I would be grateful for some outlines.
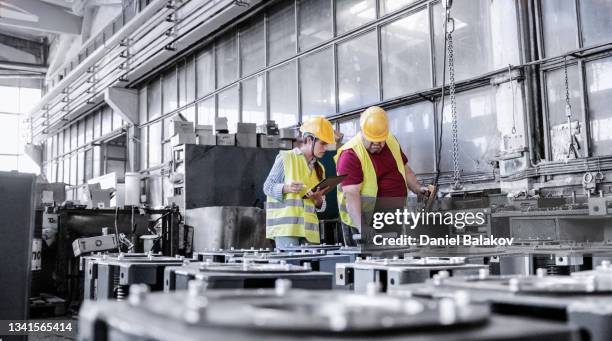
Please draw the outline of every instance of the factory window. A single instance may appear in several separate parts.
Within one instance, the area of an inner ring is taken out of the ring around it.
[[[93,177],[97,177],[101,175],[101,146],[94,146],[93,149]]]
[[[70,182],[70,161],[69,156],[65,156],[63,160],[63,174],[62,181],[67,184],[71,183]]]
[[[218,94],[218,117],[226,117],[227,119],[228,128],[230,133],[235,133],[237,128],[237,122],[239,121],[238,102],[238,86],[234,86]]]
[[[155,166],[161,164],[162,160],[161,161],[162,154],[161,146],[162,136],[162,122],[155,122],[149,126],[149,167]]]
[[[376,19],[376,0],[336,0],[336,33],[339,35],[344,33],[352,29],[359,27]]]
[[[301,58],[299,66],[300,70],[300,79],[302,114],[302,121],[305,121],[309,116],[320,115],[327,116],[336,112],[335,107],[335,93],[333,59],[333,51],[331,47],[318,52],[310,54]]]
[[[86,120],[85,119],[81,119],[78,123],[77,146],[78,145],[79,147],[84,145],[85,143]]]
[[[342,121],[339,124],[339,130],[343,135],[342,143],[346,143],[357,134],[358,134],[360,130],[359,125],[359,120],[360,119],[356,118],[354,119]]]
[[[515,5],[515,1],[494,0],[460,0],[454,2],[451,13],[455,23],[455,29],[453,34],[455,65],[455,77],[457,81],[477,76],[498,69],[504,68],[511,64],[516,65],[520,62],[517,32],[518,32]],[[441,5],[437,3],[434,7],[433,13],[436,59],[436,83],[441,85],[444,53],[444,11]],[[448,83],[448,73],[446,79]]]
[[[213,91],[215,87],[214,59],[213,56],[212,49],[209,47],[199,53],[196,58],[197,86],[197,96],[201,97]]]
[[[496,99],[494,88],[486,87],[458,93],[456,97],[457,105],[458,134],[459,138],[458,144],[459,152],[458,159],[461,170],[466,173],[481,172],[490,172],[494,169],[490,162],[499,151],[499,141],[501,137],[497,127]],[[449,171],[453,170],[452,155],[451,113],[450,106],[446,101],[443,118],[443,125],[442,150],[440,166],[442,171]]]
[[[112,131],[112,110],[108,107],[104,107],[101,112],[102,118],[102,135],[106,135]]]
[[[436,170],[434,165],[435,161],[434,139],[435,135],[434,124],[434,111],[433,104],[429,102],[422,102],[411,105],[397,108],[387,111],[389,118],[389,129],[397,138],[401,146],[409,161],[409,164],[415,173],[432,173]]]
[[[96,111],[93,115],[93,138],[99,138],[101,135],[101,115],[100,111]]]
[[[338,87],[340,111],[343,111],[375,102],[379,99],[378,74],[378,52],[376,31],[371,31],[338,45]]]
[[[173,67],[167,72],[163,75],[163,85],[162,92],[163,104],[163,108],[162,113],[164,114],[176,109],[178,107],[177,80],[176,69]]]
[[[546,72],[546,94],[548,118],[548,126],[550,130],[551,154],[552,160],[560,160],[565,159],[569,151],[570,137],[568,133],[567,124],[568,119],[566,115],[566,98],[564,68],[558,69]],[[574,65],[568,65],[568,79],[570,100],[572,115],[571,119],[574,133],[576,129],[575,124],[579,124],[578,130],[580,134],[576,136],[581,147],[578,151],[580,155],[586,156],[586,151],[584,147],[585,135],[585,128],[583,119],[582,92],[580,86],[578,66]]]
[[[19,142],[20,138],[19,134],[20,116],[13,114],[8,114],[0,113],[0,141],[3,143],[0,143],[0,170],[3,171],[18,170],[18,155],[24,152],[20,150]]]
[[[395,11],[410,4],[415,2],[417,0],[380,0],[380,11],[381,15],[384,15]]]
[[[72,153],[70,157],[70,175],[69,180],[71,181],[67,182],[71,185],[77,185],[78,178],[78,174],[77,172],[78,168],[77,157],[76,153]]]
[[[298,0],[299,26],[299,39],[298,37],[300,51],[305,51],[312,47],[332,38],[332,29],[331,0]]]
[[[78,126],[79,122],[78,121],[76,122],[70,126],[70,137],[71,135],[70,143],[71,151],[77,148],[78,146]]]
[[[242,83],[242,122],[247,122],[252,123],[263,124],[266,119],[266,99],[265,76],[263,74],[246,79]]]
[[[93,135],[94,131],[93,130],[93,126],[94,114],[90,115],[88,115],[85,120],[85,139],[83,144],[88,143],[90,143],[93,139]]]
[[[84,183],[85,177],[85,164],[84,151],[83,153],[82,151],[77,153],[77,175],[76,184],[79,185]]]
[[[141,128],[140,133],[140,169],[143,170],[148,168],[148,144],[149,146],[148,139],[148,126],[146,126]]]
[[[585,1],[579,1],[580,8],[581,22],[583,34],[583,46],[591,46],[608,42],[612,36],[612,25],[610,24],[612,21],[612,2],[609,0],[589,0]]]
[[[585,64],[586,72],[586,82],[590,124],[590,129],[592,145],[592,154],[595,156],[612,155],[612,113],[610,109],[612,106],[612,58],[608,58],[592,61]]]
[[[57,147],[58,153],[57,155],[59,156],[63,154],[64,152],[64,131],[60,131],[57,135],[58,135]]]
[[[64,145],[63,153],[65,154],[69,152],[70,152],[71,148],[70,147],[70,127],[69,127],[63,131],[64,133],[64,141],[63,145]]]
[[[429,31],[428,14],[425,9],[384,26],[381,29],[381,45],[383,97],[387,99],[429,88],[432,87],[431,74],[430,40]]]
[[[274,64],[296,54],[296,43],[295,20],[294,5],[293,1],[279,2],[279,6],[268,15],[268,21],[269,25],[268,30],[269,66]]]
[[[195,63],[193,58],[188,58],[185,62],[180,65],[178,71],[179,95],[179,107],[182,107],[194,101],[196,98]],[[183,116],[192,122],[195,122],[195,106],[191,106],[182,111]]]
[[[140,89],[139,94],[139,123],[142,124],[146,123],[148,121],[147,106],[147,87]]]
[[[119,129],[123,126],[125,122],[122,119],[121,115],[117,112],[114,112],[113,110],[112,121],[112,129],[113,131]]]
[[[149,120],[155,119],[161,115],[161,83],[159,77],[150,83],[147,87],[147,106],[148,110]]]
[[[265,65],[265,39],[264,22],[262,16],[257,16],[256,19],[251,21],[241,29],[239,36],[240,51],[241,73],[242,76],[246,76],[262,69]]]
[[[211,97],[198,103],[197,110],[197,125],[213,125],[215,117],[215,96]]]
[[[84,156],[84,181],[86,182],[91,179],[93,178],[93,150],[94,149],[90,148],[85,151]]]
[[[568,51],[573,50],[578,48],[577,39],[577,32],[575,0],[541,0],[540,3],[542,21],[542,26],[544,45],[544,53],[546,57],[550,57],[562,54]]]
[[[236,80],[238,75],[238,74],[236,34],[233,30],[216,41],[215,45],[217,78],[218,82],[217,87],[220,88]]]
[[[286,127],[298,124],[297,101],[296,62],[291,62],[269,71],[270,114],[270,118],[276,122],[281,127]]]

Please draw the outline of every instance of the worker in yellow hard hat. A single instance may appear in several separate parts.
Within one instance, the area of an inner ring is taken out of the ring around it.
[[[296,246],[309,243],[314,244],[320,243],[319,224],[317,213],[326,209],[325,194],[330,188],[314,188],[318,183],[325,178],[324,166],[317,160],[325,155],[327,144],[334,144],[334,130],[331,123],[323,117],[316,116],[309,119],[300,126],[303,142],[299,148],[280,152],[264,184],[263,189],[267,197],[266,208],[266,237],[275,240],[277,249],[292,245]]]
[[[395,136],[389,132],[388,118],[386,112],[378,106],[368,107],[360,116],[360,132],[345,144],[338,149],[335,158],[338,174],[347,176],[338,187],[338,202],[345,243],[349,245],[356,245],[354,240],[359,238],[361,228],[363,223],[368,223],[377,206],[381,201],[396,202],[401,209],[405,205],[408,190],[420,195],[429,196],[429,189],[421,185],[410,167],[406,156],[403,152]]]

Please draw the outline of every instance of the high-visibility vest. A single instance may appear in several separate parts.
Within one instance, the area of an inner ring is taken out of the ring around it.
[[[337,150],[334,160],[337,164],[338,159],[342,152],[346,150],[351,149],[355,152],[360,161],[363,174],[363,181],[360,188],[361,204],[362,215],[371,216],[375,208],[378,189],[377,178],[376,172],[367,150],[364,146],[361,133],[359,133]],[[392,154],[397,164],[398,170],[404,179],[404,186],[406,180],[404,163],[401,154],[401,149],[396,137],[389,133],[386,143]],[[342,186],[339,185],[337,191],[337,199],[339,207],[339,211],[342,222],[350,226],[358,226],[352,220],[347,210],[345,196],[342,190]]]
[[[305,184],[305,188],[298,193],[285,193],[281,202],[269,196],[267,197],[266,208],[266,238],[272,239],[275,237],[305,237],[309,243],[320,243],[319,222],[316,211],[314,199],[303,199],[306,192],[314,187],[320,182],[315,169],[309,169],[307,162],[304,156],[300,154],[296,154],[293,150],[279,152],[283,161],[285,182],[298,181]],[[319,166],[324,170],[323,166],[319,162]]]

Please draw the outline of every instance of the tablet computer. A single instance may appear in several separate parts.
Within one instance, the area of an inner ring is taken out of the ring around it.
[[[331,176],[326,178],[317,184],[317,185],[310,189],[313,193],[318,188],[324,188],[329,186],[330,188],[331,189],[341,183],[347,176],[348,175],[339,175],[335,176]]]

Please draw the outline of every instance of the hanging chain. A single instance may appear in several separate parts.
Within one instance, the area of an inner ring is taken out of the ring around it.
[[[450,17],[450,5],[447,9],[447,16],[448,24],[450,24],[450,28],[445,33],[447,37],[448,69],[449,73],[449,96],[451,107],[451,116],[452,120],[451,124],[453,171],[453,189],[457,190],[461,189],[460,177],[459,160],[458,125],[455,92],[455,77],[453,41],[452,34],[455,28],[454,19]]]
[[[510,63],[508,66],[508,74],[509,86],[511,90],[512,94],[512,120],[513,122],[512,131],[511,131],[513,135],[516,134],[516,118],[515,120],[516,115],[515,102],[515,86],[513,81],[512,78],[511,70],[512,66]]]
[[[572,155],[576,158],[578,158],[578,152],[576,146],[574,133],[573,132],[571,119],[572,117],[572,111],[570,99],[569,84],[568,78],[567,55],[564,59],[564,71],[565,99],[566,105],[565,109],[567,118],[568,129],[569,135],[569,147],[567,156],[568,160]]]

